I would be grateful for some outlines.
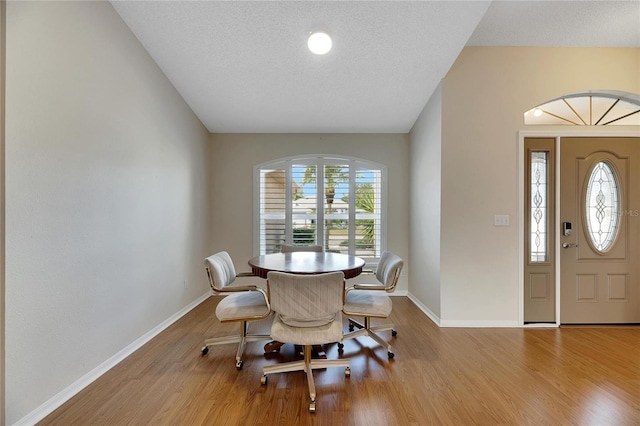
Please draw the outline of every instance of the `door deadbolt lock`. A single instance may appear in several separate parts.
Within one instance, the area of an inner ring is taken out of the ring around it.
[[[563,243],[562,246],[564,248],[571,248],[578,247],[578,245],[574,243]]]

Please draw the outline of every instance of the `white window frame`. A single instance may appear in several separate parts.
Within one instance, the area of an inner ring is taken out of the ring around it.
[[[324,166],[334,164],[344,164],[349,166],[349,194],[355,194],[356,184],[356,173],[358,169],[376,170],[380,172],[380,190],[381,194],[380,211],[380,241],[377,247],[377,255],[373,257],[358,256],[365,260],[368,266],[376,265],[379,259],[379,254],[386,250],[387,232],[387,201],[388,197],[387,172],[387,166],[378,163],[356,157],[324,155],[306,155],[281,158],[254,166],[253,179],[253,248],[254,256],[261,255],[260,220],[261,195],[260,188],[260,177],[262,169],[284,169],[287,183],[291,181],[292,165],[316,165],[316,199],[318,204],[323,203],[317,209],[316,235],[321,236],[324,232],[324,188],[320,182],[324,182]],[[355,226],[356,220],[355,197],[350,197],[349,218],[349,241],[348,252],[351,254],[355,253]],[[285,234],[288,242],[292,237],[293,230],[292,220],[291,185],[286,185],[285,192],[287,198],[285,214]]]

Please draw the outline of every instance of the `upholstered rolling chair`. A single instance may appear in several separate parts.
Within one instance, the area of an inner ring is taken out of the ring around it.
[[[324,252],[323,247],[319,245],[294,245],[282,244],[281,249],[281,253],[304,252]],[[273,352],[279,352],[283,344],[282,342],[273,341],[266,344],[264,348],[266,353]],[[302,348],[296,345],[296,349],[302,354]]]
[[[342,309],[344,297],[344,274],[340,272],[312,275],[300,275],[269,271],[267,279],[269,299],[275,314],[271,329],[272,338],[279,341],[297,344],[303,346],[304,360],[288,362],[263,367],[262,385],[266,384],[268,375],[274,373],[301,371],[306,372],[310,398],[309,411],[316,412],[316,393],[313,376],[313,370],[331,367],[345,367],[345,376],[350,376],[350,360],[334,359],[311,359],[312,350],[310,346],[342,341]]]
[[[232,260],[227,252],[223,251],[215,254],[205,259],[205,268],[209,281],[210,286],[214,294],[221,294],[226,296],[218,304],[216,308],[216,315],[220,322],[240,322],[240,334],[231,336],[206,339],[202,351],[203,355],[207,354],[210,346],[233,343],[239,343],[236,355],[236,368],[241,369],[243,365],[242,356],[245,344],[251,342],[271,339],[270,335],[247,334],[247,321],[265,319],[271,312],[266,292],[254,285],[231,285],[235,280],[237,275]]]
[[[344,336],[344,340],[363,336],[367,336],[373,339],[382,346],[387,348],[389,359],[395,358],[391,345],[377,333],[382,331],[391,330],[394,337],[397,333],[392,323],[371,327],[371,318],[386,318],[392,313],[392,303],[390,297],[386,294],[394,291],[404,263],[402,259],[393,253],[387,251],[382,253],[375,275],[379,284],[356,284],[346,290],[345,301],[343,311],[349,318],[349,333]],[[358,322],[350,317],[364,317],[363,323]],[[354,327],[359,329],[354,331]]]
[[[322,252],[324,251],[322,246],[318,245],[303,246],[301,245],[291,245],[283,244],[281,247],[281,253],[298,252]]]

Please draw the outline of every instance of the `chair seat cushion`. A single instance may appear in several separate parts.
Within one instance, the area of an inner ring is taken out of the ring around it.
[[[251,291],[249,292],[242,292],[230,294],[224,297],[218,304],[216,308],[216,316],[221,321],[230,321],[248,319],[265,315],[268,309],[265,299],[262,293],[258,291]]]
[[[344,306],[342,311],[347,314],[388,318],[392,311],[392,303],[390,298],[384,291],[370,290],[353,290],[348,292]]]
[[[284,323],[280,317],[280,315],[276,315],[271,326],[271,337],[276,341],[301,345],[311,345],[342,341],[343,336],[342,321],[342,312],[337,312],[333,321],[328,324],[316,327],[292,327]]]

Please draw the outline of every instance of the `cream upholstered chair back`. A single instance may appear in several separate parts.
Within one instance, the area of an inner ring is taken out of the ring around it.
[[[291,327],[309,328],[323,326],[333,321],[337,313],[342,310],[344,293],[344,274],[340,272],[312,275],[299,275],[272,271],[268,273],[267,281],[269,300],[272,308],[279,316],[283,323]]]
[[[268,374],[298,371],[306,372],[310,398],[309,411],[316,412],[316,393],[313,375],[313,369],[325,369],[329,367],[345,367],[345,376],[350,376],[350,361],[345,359],[311,359],[312,345],[321,345],[326,343],[341,342],[343,337],[342,314],[344,291],[344,274],[340,272],[310,275],[300,275],[270,271],[267,276],[267,285],[271,304],[276,314],[271,325],[271,335],[274,340],[303,346],[304,359],[278,364],[264,366],[261,381],[263,385],[267,383]]]
[[[398,281],[404,262],[400,257],[388,251],[382,253],[376,272],[376,279],[385,286],[385,290],[390,293],[394,291]]]
[[[236,277],[236,271],[231,258],[226,251],[222,251],[210,256],[205,259],[205,267],[208,275],[210,286],[214,292],[222,292],[227,291],[226,287],[234,282]]]
[[[297,245],[291,245],[283,244],[281,247],[281,253],[300,252],[324,252],[323,247],[319,245],[311,245],[307,246]]]

